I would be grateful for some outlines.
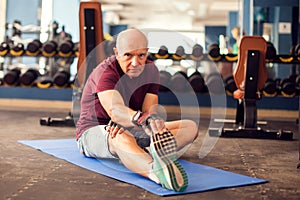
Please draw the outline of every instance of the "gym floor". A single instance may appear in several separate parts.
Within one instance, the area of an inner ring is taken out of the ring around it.
[[[5,106],[0,106],[1,139],[0,144],[0,199],[42,199],[46,200],[51,199],[122,199],[196,199],[273,199],[300,199],[300,169],[296,168],[298,161],[298,126],[295,119],[287,120],[269,119],[266,128],[277,129],[287,129],[294,132],[294,141],[288,141],[253,139],[220,138],[210,153],[205,157],[200,159],[198,155],[200,147],[207,130],[209,119],[205,116],[200,119],[200,131],[201,135],[185,153],[182,159],[236,173],[268,180],[268,183],[255,185],[216,190],[200,193],[166,197],[160,197],[132,185],[115,180],[79,167],[19,143],[17,140],[51,139],[74,138],[75,127],[62,127],[42,126],[38,123],[41,117],[65,117],[68,112],[68,109],[42,108],[37,109]]]

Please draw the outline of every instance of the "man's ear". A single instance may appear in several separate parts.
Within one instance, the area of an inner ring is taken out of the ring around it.
[[[113,50],[116,57],[118,56],[118,51],[116,47],[114,47]]]

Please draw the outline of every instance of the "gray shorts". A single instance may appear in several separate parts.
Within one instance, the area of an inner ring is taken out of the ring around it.
[[[77,144],[79,149],[81,153],[88,157],[91,157],[99,159],[104,158],[115,159],[119,159],[110,153],[109,149],[108,140],[108,135],[109,135],[105,129],[104,130],[105,125],[99,125],[94,127],[93,127],[86,130],[80,137],[77,141]]]

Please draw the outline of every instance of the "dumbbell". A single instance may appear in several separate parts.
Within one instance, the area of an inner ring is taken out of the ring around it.
[[[196,43],[193,47],[192,54],[190,56],[192,60],[198,61],[202,59],[203,59],[203,47],[201,45],[197,44]]]
[[[38,70],[34,69],[28,69],[27,71],[20,76],[20,82],[21,86],[33,86],[35,82],[35,80],[40,76],[40,72],[39,74]]]
[[[268,41],[267,43],[267,47],[266,54],[265,56],[267,60],[274,60],[276,57],[277,53],[276,49],[272,43]]]
[[[231,76],[226,77],[224,80],[226,95],[227,94],[231,96],[233,95],[234,91],[238,90],[237,89],[237,85],[236,87],[235,81],[233,75],[229,75]]]
[[[188,80],[192,88],[193,88],[194,92],[199,93],[204,92],[205,84],[205,82],[203,77],[200,72],[196,71],[188,77]]]
[[[56,42],[52,40],[50,41],[48,41],[43,44],[42,49],[42,55],[47,57],[51,57],[55,55],[57,52],[57,46],[58,46]]]
[[[186,73],[182,71],[178,71],[171,77],[170,82],[170,86],[172,90],[172,91],[181,92],[187,92],[187,90],[188,78]]]
[[[300,43],[298,43],[298,44],[293,46],[290,50],[290,54],[294,56],[300,56]]]
[[[223,80],[218,72],[213,72],[209,74],[204,78],[206,78],[205,81],[208,91],[209,92],[212,94],[221,94],[225,92],[225,90]]]
[[[10,49],[10,54],[14,56],[19,56],[23,55],[23,54],[25,50],[24,49],[24,45],[22,43],[18,43]]]
[[[280,85],[280,90],[282,95],[288,97],[294,97],[296,94],[297,93],[296,86],[295,82],[289,78],[285,78],[281,80]]]
[[[74,44],[71,40],[72,39],[66,39],[60,43],[58,47],[58,55],[63,57],[67,57],[71,56],[73,52]]]
[[[3,79],[4,85],[13,86],[15,86],[19,84],[19,80],[21,72],[22,71],[18,68],[15,68],[9,71],[5,74]]]
[[[68,86],[70,78],[70,73],[64,70],[58,70],[60,71],[56,72],[53,78],[53,82],[54,86],[61,88],[64,88]]]
[[[26,55],[31,56],[35,56],[39,55],[41,47],[42,47],[42,44],[40,40],[36,39],[34,40],[27,45],[26,51]]]
[[[4,56],[8,54],[10,50],[10,48],[8,44],[9,43],[3,42],[0,44],[0,56]]]
[[[178,46],[175,52],[176,53],[172,55],[173,60],[179,61],[186,58],[185,50],[183,46]]]
[[[209,45],[208,50],[209,59],[213,61],[217,61],[221,59],[220,50],[220,48],[218,44],[216,43],[212,43],[214,44]]]
[[[162,45],[159,49],[158,51],[155,55],[156,58],[159,59],[165,59],[169,57],[168,50],[168,48],[166,46]]]
[[[36,86],[39,88],[49,88],[53,86],[53,81],[50,77],[46,76],[41,76],[37,78],[35,82],[36,82]]]
[[[278,95],[278,89],[277,85],[276,80],[270,78],[269,77],[265,83],[264,88],[263,86],[262,92],[264,96],[273,97],[277,95]]]
[[[170,90],[169,88],[170,86],[170,82],[172,75],[168,72],[163,70],[161,71],[160,72],[160,84],[159,91],[164,92],[166,92]]]

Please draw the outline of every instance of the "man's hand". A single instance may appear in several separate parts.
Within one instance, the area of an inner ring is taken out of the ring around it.
[[[142,126],[145,131],[148,135],[157,134],[161,134],[167,131],[168,131],[166,127],[165,126],[165,121],[161,118],[151,118],[151,116],[148,120],[148,124],[143,124]]]
[[[109,134],[111,138],[117,137],[116,136],[117,134],[121,134],[126,130],[123,127],[114,122],[110,120],[106,127],[105,128],[105,129]]]

